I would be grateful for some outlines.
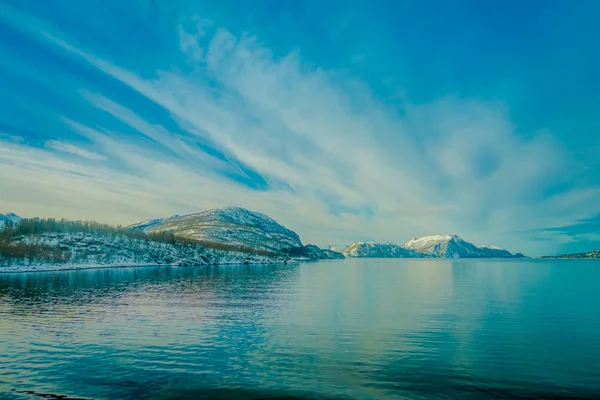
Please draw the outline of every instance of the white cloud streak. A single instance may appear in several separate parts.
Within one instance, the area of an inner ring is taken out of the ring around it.
[[[599,188],[580,188],[545,199],[545,194],[555,184],[569,181],[569,157],[547,132],[535,132],[526,136],[516,133],[502,104],[449,97],[425,105],[407,105],[404,117],[393,113],[360,82],[338,76],[333,72],[305,67],[295,52],[278,59],[252,36],[237,37],[222,28],[209,36],[205,19],[194,32],[178,27],[180,38],[179,48],[187,55],[193,72],[184,74],[176,70],[156,71],[156,79],[146,79],[83,49],[57,31],[46,30],[43,35],[50,42],[123,83],[164,108],[188,135],[212,143],[226,155],[225,160],[208,155],[179,133],[145,120],[143,116],[103,95],[82,91],[83,98],[158,145],[154,147],[127,139],[115,129],[89,126],[75,117],[65,116],[66,125],[93,143],[94,152],[58,141],[46,142],[47,147],[94,161],[117,160],[118,164],[96,165],[64,159],[60,154],[5,141],[0,152],[2,183],[16,192],[4,197],[4,208],[22,205],[23,196],[40,192],[52,201],[43,205],[31,201],[26,212],[89,218],[126,223],[151,216],[195,211],[202,208],[233,203],[266,212],[302,234],[304,241],[324,243],[369,239],[399,242],[421,234],[456,232],[473,241],[498,244],[515,251],[543,252],[549,244],[526,243],[519,232],[588,217],[600,210],[588,197]],[[241,173],[238,161],[261,174],[272,186],[270,190],[260,192],[223,178],[222,174]],[[206,85],[207,78],[218,85]]]
[[[106,160],[106,157],[103,156],[74,145],[55,140],[50,140],[45,142],[45,147],[51,149],[63,152],[82,157],[92,160],[101,161]]]

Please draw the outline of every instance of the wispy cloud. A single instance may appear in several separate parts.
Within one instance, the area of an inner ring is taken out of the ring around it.
[[[297,51],[279,57],[250,33],[237,35],[196,15],[172,29],[178,40],[172,45],[180,52],[182,63],[143,74],[112,61],[109,56],[88,48],[56,27],[4,6],[3,12],[30,37],[51,47],[54,54],[121,85],[118,90],[83,84],[75,90],[73,100],[86,104],[85,114],[57,110],[57,119],[63,128],[89,142],[85,149],[61,137],[45,141],[45,148],[25,143],[10,143],[0,138],[0,183],[12,189],[2,200],[4,206],[31,215],[42,213],[72,217],[88,217],[116,223],[128,223],[151,216],[195,211],[206,207],[236,204],[266,212],[302,234],[305,241],[325,243],[364,239],[402,242],[412,236],[441,232],[457,232],[474,241],[499,244],[512,250],[542,252],[549,247],[520,232],[589,217],[600,210],[586,195],[599,189],[592,185],[576,186],[568,184],[577,171],[569,168],[573,160],[548,131],[518,133],[503,103],[449,96],[424,104],[405,103],[403,115],[388,106],[362,81],[342,73],[305,64]],[[42,194],[49,202],[41,205],[29,195]]]
[[[51,149],[63,152],[93,160],[101,161],[106,160],[106,157],[96,153],[89,151],[77,146],[59,141],[55,140],[50,140],[45,142],[45,147]]]

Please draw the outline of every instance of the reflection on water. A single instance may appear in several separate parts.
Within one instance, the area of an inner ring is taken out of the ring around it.
[[[595,287],[600,280],[600,263],[591,261],[539,261],[348,260],[302,264],[298,266],[241,266],[190,268],[165,267],[91,270],[48,273],[0,274],[0,392],[9,398],[32,398],[26,391],[91,399],[134,398],[361,398],[540,398],[595,398],[600,391],[600,298]]]

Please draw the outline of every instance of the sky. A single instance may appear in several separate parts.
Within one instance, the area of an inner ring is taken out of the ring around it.
[[[600,249],[600,40],[600,26],[596,21],[600,6],[596,0],[562,1],[420,0],[376,1],[339,1],[161,0],[0,0],[0,212],[14,212],[22,216],[82,219],[125,225],[152,217],[197,212],[208,208],[235,205],[266,213],[300,234],[304,243],[339,244],[362,241],[401,243],[421,235],[454,233],[473,243],[497,245],[533,256]]]

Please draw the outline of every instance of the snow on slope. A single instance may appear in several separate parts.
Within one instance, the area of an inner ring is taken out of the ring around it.
[[[12,223],[13,224],[17,224],[22,218],[17,215],[13,213],[1,214],[0,212],[0,229],[8,222]]]
[[[137,231],[143,231],[147,232],[151,230],[157,226],[168,221],[179,217],[179,215],[175,215],[167,217],[157,218],[145,220],[135,224],[128,226],[129,229]]]
[[[139,229],[149,233],[156,232],[171,232],[177,236],[203,241],[229,244],[271,251],[279,251],[291,248],[303,247],[299,237],[295,232],[286,228],[273,219],[264,214],[239,207],[226,207],[222,208],[211,209],[198,213],[180,216],[175,216],[160,220],[152,220],[130,226],[131,229]]]
[[[347,257],[362,258],[431,258],[433,255],[422,253],[393,244],[381,244],[369,242],[354,242],[341,252]]]
[[[437,257],[444,258],[511,258],[523,255],[514,255],[504,249],[492,246],[483,246],[479,247],[471,243],[464,240],[457,235],[435,235],[412,239],[405,243],[402,247],[424,253],[429,253]]]
[[[62,261],[51,261],[39,259],[11,259],[0,256],[0,272],[17,272],[92,268],[105,267],[168,265],[195,266],[225,264],[253,264],[286,263],[293,260],[287,257],[267,256],[236,252],[211,249],[191,244],[174,244],[135,239],[120,235],[75,233],[48,233],[21,237],[14,240],[14,245],[40,245],[45,246],[59,253]]]

